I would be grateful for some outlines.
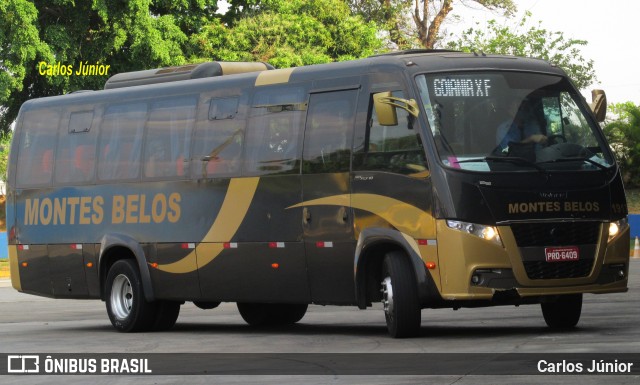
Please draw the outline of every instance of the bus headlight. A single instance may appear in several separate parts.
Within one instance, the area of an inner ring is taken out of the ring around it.
[[[502,246],[502,243],[498,232],[496,227],[477,224],[466,222],[451,220],[447,220],[447,226],[452,229],[460,231],[465,233],[470,234]]]
[[[625,229],[628,225],[628,217],[625,217],[617,221],[611,222],[609,224],[608,241],[610,241],[614,238]]]

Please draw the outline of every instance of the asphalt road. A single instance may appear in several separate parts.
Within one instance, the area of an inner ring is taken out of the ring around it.
[[[382,354],[407,353],[468,353],[492,356],[519,353],[591,353],[606,360],[622,353],[640,353],[640,260],[634,259],[631,264],[629,289],[627,293],[585,296],[581,320],[577,329],[567,332],[552,331],[546,328],[538,305],[451,310],[447,309],[423,309],[421,337],[416,339],[395,340],[388,337],[380,304],[367,311],[349,307],[312,306],[299,324],[287,328],[269,329],[254,329],[245,324],[233,304],[223,304],[214,310],[202,310],[189,303],[183,305],[177,325],[171,331],[159,333],[123,334],[115,332],[109,323],[104,304],[96,300],[56,300],[18,293],[4,283],[0,289],[0,353],[89,353],[93,354],[122,353],[133,354],[154,353],[289,353],[293,355],[307,353],[378,353]],[[576,383],[582,385],[608,383],[640,383],[639,375],[561,376],[538,375],[534,376],[478,375],[473,373],[429,376],[407,375],[384,376],[376,375],[345,375],[338,372],[327,375],[276,375],[269,371],[269,375],[179,376],[91,376],[91,383],[154,384],[189,382],[241,384],[250,383],[296,384],[300,383],[401,384],[425,383],[450,384]],[[86,383],[89,377],[77,376],[2,376],[0,383]]]

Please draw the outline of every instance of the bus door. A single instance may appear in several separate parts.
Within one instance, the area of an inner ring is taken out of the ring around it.
[[[303,194],[303,208],[301,212],[310,287],[312,301],[316,303],[354,303],[353,257],[356,243],[353,233],[353,212],[351,208],[350,168],[352,136],[358,92],[357,88],[331,92],[312,93],[309,102],[304,141],[302,174]]]
[[[432,206],[432,184],[426,158],[418,121],[402,108],[395,108],[395,123],[382,125],[377,115],[373,97],[376,92],[372,92],[369,96],[367,123],[357,126],[354,143],[352,202],[355,212],[354,232],[358,238],[365,229],[379,229],[409,242],[408,246],[418,252],[425,263],[431,262],[437,267],[431,271],[435,280],[439,285],[436,232]],[[405,99],[406,95],[402,90],[384,87],[383,94],[391,97]]]

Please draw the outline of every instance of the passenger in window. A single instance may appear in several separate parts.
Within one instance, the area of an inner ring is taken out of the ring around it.
[[[238,171],[241,164],[242,146],[242,129],[237,129],[229,138],[215,148],[208,154],[207,159],[208,159],[206,168],[207,174],[221,174],[230,173]]]
[[[295,148],[294,139],[294,135],[291,134],[291,123],[289,118],[275,118],[270,120],[269,137],[269,148],[274,156],[273,159],[283,159],[292,158],[294,155],[289,153]]]
[[[224,151],[224,155],[226,160],[226,166],[227,172],[234,172],[238,171],[241,165],[242,161],[242,130],[238,128],[233,135],[232,140]]]
[[[145,176],[150,177],[160,177],[173,175],[175,171],[175,167],[171,168],[172,163],[168,161],[168,152],[162,142],[158,141],[151,141],[147,150],[148,158],[145,167]]]
[[[536,118],[530,106],[526,100],[522,102],[517,98],[509,101],[507,110],[508,118],[499,125],[496,134],[496,140],[498,143],[498,148],[499,152],[508,152],[510,143],[516,143],[525,144],[529,143],[542,144],[547,143],[547,137],[544,135],[539,122]]]

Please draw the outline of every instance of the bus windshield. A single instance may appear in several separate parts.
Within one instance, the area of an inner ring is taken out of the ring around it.
[[[418,87],[440,158],[444,165],[451,168],[483,172],[496,171],[549,171],[560,170],[571,171],[608,169],[616,163],[594,121],[588,116],[581,98],[566,78],[560,76],[518,72],[474,72],[419,75],[416,79]]]

